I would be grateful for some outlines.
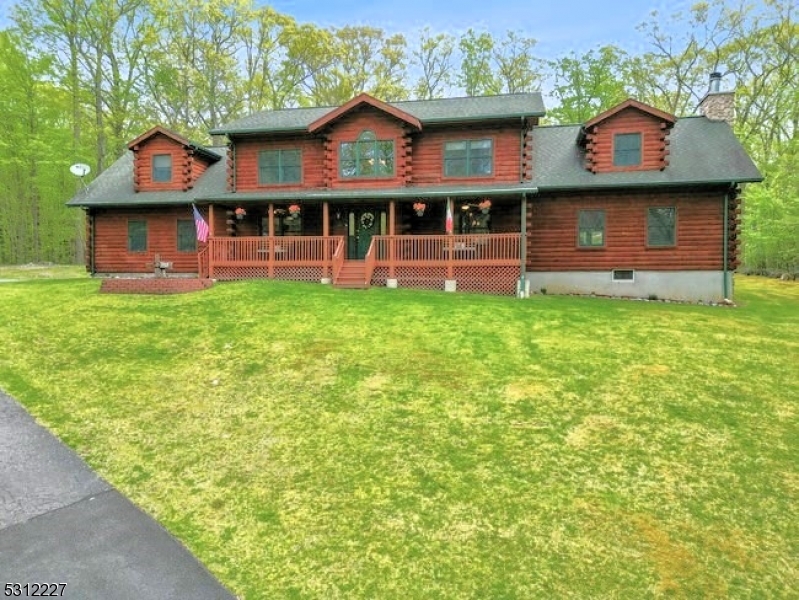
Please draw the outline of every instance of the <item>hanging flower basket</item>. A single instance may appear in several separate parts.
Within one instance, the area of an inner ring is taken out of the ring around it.
[[[478,208],[481,210],[483,214],[488,214],[492,204],[490,199],[487,198],[483,200],[478,204]]]
[[[301,207],[297,204],[293,204],[288,207],[289,214],[293,217],[298,217],[301,211]]]
[[[235,209],[235,215],[238,220],[243,220],[246,215],[247,214],[245,209],[241,207],[239,207]]]
[[[419,217],[423,216],[424,213],[426,209],[426,204],[421,202],[417,202],[413,204],[413,208],[416,213]]]

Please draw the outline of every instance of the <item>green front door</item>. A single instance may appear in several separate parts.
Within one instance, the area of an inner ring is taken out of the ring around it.
[[[377,210],[370,208],[360,208],[349,212],[348,258],[351,260],[361,260],[365,258],[371,243],[373,236],[378,234],[380,230],[380,223],[381,213]]]

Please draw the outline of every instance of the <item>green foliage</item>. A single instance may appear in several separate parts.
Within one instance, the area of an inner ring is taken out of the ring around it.
[[[452,62],[453,53],[455,48],[455,38],[447,34],[441,34],[433,35],[427,27],[420,32],[418,48],[412,50],[413,63],[421,73],[415,87],[415,96],[420,99],[431,99],[443,97],[445,91],[453,81],[451,71],[453,67]]]
[[[793,139],[781,146],[782,154],[765,171],[766,180],[763,184],[749,188],[745,197],[744,240],[744,262],[748,268],[756,270],[778,270],[799,273],[799,139]]]
[[[501,82],[494,72],[492,66],[492,59],[495,43],[490,33],[485,32],[477,33],[471,28],[460,38],[459,47],[462,55],[461,70],[458,80],[460,85],[468,96],[490,95],[501,93]]]
[[[614,46],[605,46],[578,56],[573,53],[547,63],[554,77],[553,97],[558,104],[549,111],[547,117],[561,124],[583,123],[607,109],[624,100],[629,95],[624,82],[624,72],[627,62],[627,54]]]
[[[88,460],[99,473],[166,526],[241,598],[688,598],[791,597],[797,580],[796,550],[799,384],[795,378],[799,320],[799,284],[737,277],[735,308],[545,296],[528,300],[396,290],[347,291],[290,282],[223,283],[203,293],[169,297],[101,296],[94,280],[0,284],[0,385]]]
[[[73,161],[69,128],[63,126],[63,115],[68,112],[67,95],[51,82],[52,62],[48,57],[37,57],[30,46],[19,36],[9,31],[0,31],[0,114],[0,121],[5,125],[0,145],[0,264],[36,261],[68,262],[74,257],[75,249],[70,243],[81,223],[81,214],[67,210],[63,203],[64,189],[74,189],[76,182],[67,169]]]

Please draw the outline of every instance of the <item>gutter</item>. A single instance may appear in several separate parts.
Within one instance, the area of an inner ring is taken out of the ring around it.
[[[685,187],[721,185],[730,185],[729,180],[693,180],[689,181],[670,181],[631,183],[620,183],[616,182],[598,183],[591,183],[572,185],[538,185],[537,189],[547,192],[576,191],[599,190],[611,190],[615,189],[632,190]],[[738,180],[735,184],[744,183],[758,183],[763,181],[762,177]]]
[[[479,188],[447,188],[443,189],[427,188],[393,188],[362,190],[350,188],[331,190],[319,190],[299,192],[242,192],[203,196],[198,195],[194,202],[200,203],[234,201],[239,202],[262,202],[268,199],[276,202],[291,200],[313,201],[336,200],[348,200],[353,202],[386,199],[409,199],[421,197],[431,198],[464,197],[478,197],[488,195],[501,195],[505,196],[525,193],[534,195],[538,193],[538,188],[532,185],[526,186],[515,184],[511,186],[503,186]]]

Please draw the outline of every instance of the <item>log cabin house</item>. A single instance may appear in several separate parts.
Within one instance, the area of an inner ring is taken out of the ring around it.
[[[164,267],[168,275],[217,279],[272,278],[330,283],[343,287],[409,287],[522,295],[539,291],[696,300],[732,298],[732,273],[738,264],[740,209],[739,184],[761,181],[762,177],[735,137],[728,121],[733,95],[715,87],[700,105],[701,115],[681,118],[630,99],[580,125],[541,126],[544,108],[540,93],[386,103],[363,93],[342,106],[265,111],[243,118],[211,132],[222,144],[205,147],[159,126],[130,141],[128,152],[68,203],[85,209],[87,220],[87,268],[94,275],[142,276]],[[197,206],[211,230],[207,242],[198,242],[191,205]]]

